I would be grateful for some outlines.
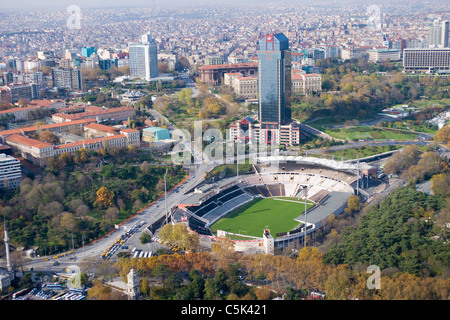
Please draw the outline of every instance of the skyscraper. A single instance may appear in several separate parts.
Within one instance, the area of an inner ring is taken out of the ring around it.
[[[449,21],[447,20],[442,22],[441,31],[442,32],[441,37],[441,45],[445,48],[449,47]]]
[[[430,27],[428,38],[428,45],[431,47],[441,47],[446,48],[448,47],[449,33],[449,21],[447,20],[442,21],[439,17],[439,19],[434,20]]]
[[[158,76],[158,69],[157,46],[155,41],[150,34],[146,34],[141,36],[141,42],[137,43],[130,43],[129,48],[130,69],[130,73],[131,77],[135,77],[142,78],[148,81]]]
[[[279,129],[281,124],[285,124],[291,121],[291,54],[287,37],[282,33],[266,35],[259,43],[258,60],[258,69],[259,77],[258,86],[259,108],[259,121],[263,130],[275,129]],[[266,138],[270,140],[270,132]]]
[[[301,136],[300,125],[291,118],[291,92],[292,88],[291,79],[291,53],[288,38],[281,33],[267,35],[259,41],[258,60],[258,102],[259,106],[258,121],[249,117],[230,125],[228,133],[230,141],[247,140],[249,144],[271,145],[299,145]]]

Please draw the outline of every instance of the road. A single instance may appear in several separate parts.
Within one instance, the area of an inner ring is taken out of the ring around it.
[[[87,258],[101,259],[100,254],[107,249],[118,238],[133,226],[144,220],[144,224],[127,241],[125,244],[131,246],[140,246],[142,250],[151,251],[157,251],[158,243],[141,245],[139,239],[145,227],[157,221],[164,216],[168,210],[182,202],[182,199],[189,197],[183,193],[190,190],[203,181],[205,174],[215,166],[201,150],[199,150],[192,141],[186,145],[190,151],[194,154],[195,160],[194,164],[188,164],[183,167],[189,172],[189,176],[183,184],[171,190],[168,190],[167,197],[167,210],[166,209],[166,199],[164,196],[137,215],[122,225],[104,238],[100,239],[95,242],[75,250],[73,254],[57,259],[53,259],[54,255],[50,256],[33,258],[26,266],[32,268],[36,271],[50,271],[58,273],[64,273],[67,266],[78,264],[82,259]],[[155,110],[150,110],[155,118],[162,118],[170,131],[173,132],[178,129],[170,123],[167,118],[162,115]],[[188,141],[186,136],[181,133],[185,141]],[[43,261],[46,257],[47,261]],[[54,265],[56,261],[58,265]]]

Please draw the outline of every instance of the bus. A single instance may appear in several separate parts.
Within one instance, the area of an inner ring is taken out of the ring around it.
[[[73,294],[84,294],[85,289],[83,288],[70,288],[69,292]]]
[[[21,290],[20,290],[14,293],[13,293],[12,297],[14,300],[19,297],[26,294],[31,288],[26,288]]]
[[[62,285],[58,283],[54,283],[52,284],[48,284],[47,283],[46,288],[50,290],[55,290],[62,289]]]

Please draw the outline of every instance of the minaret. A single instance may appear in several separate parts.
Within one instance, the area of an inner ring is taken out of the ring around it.
[[[7,263],[7,270],[11,277],[11,280],[15,279],[14,278],[14,274],[11,262],[10,255],[9,237],[7,231],[6,222],[5,220],[4,227],[4,238],[6,255]]]

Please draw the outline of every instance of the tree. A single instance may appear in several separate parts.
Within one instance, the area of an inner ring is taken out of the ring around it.
[[[432,184],[431,188],[434,193],[435,194],[440,196],[446,198],[450,197],[450,174],[448,173],[442,173],[434,175],[430,180]]]
[[[390,174],[397,174],[408,168],[413,165],[416,164],[419,159],[420,152],[417,147],[412,145],[409,145],[400,151],[393,154],[386,162],[384,169],[385,173]]]
[[[109,286],[105,286],[102,281],[98,280],[94,280],[94,286],[88,290],[88,294],[87,299],[90,300],[126,300],[126,296],[122,294],[119,291],[115,290],[111,290],[113,289]]]
[[[209,278],[205,280],[204,294],[204,298],[207,300],[212,300],[219,299],[221,298],[220,289],[219,283],[217,282],[215,278]]]
[[[190,64],[187,58],[185,57],[179,57],[175,65],[175,69],[178,71],[179,71],[190,68]]]
[[[58,143],[59,139],[57,137],[53,132],[45,130],[46,131],[42,131],[39,135],[39,140],[52,144],[54,144]]]
[[[256,297],[257,295],[258,300],[267,300],[271,299],[272,295],[271,291],[270,290],[267,286],[259,286],[255,291]]]
[[[346,206],[345,211],[347,214],[351,214],[357,212],[361,209],[362,205],[360,199],[361,198],[357,195],[351,195],[349,198],[347,204],[347,208]]]
[[[158,63],[158,71],[160,74],[163,73],[167,73],[169,69],[168,65],[167,63],[159,62]]]
[[[177,244],[181,249],[194,251],[197,249],[199,241],[198,236],[196,233],[190,231],[185,224],[179,223],[174,225],[170,224],[166,224],[161,230],[159,234],[161,241],[173,244]]]
[[[96,202],[102,206],[107,207],[107,206],[111,206],[113,203],[114,193],[107,188],[103,186],[101,187],[100,187],[96,193],[97,197],[96,198]]]
[[[161,279],[162,284],[165,286],[165,281],[164,281],[166,277],[172,274],[172,272],[171,272],[166,264],[165,264],[162,263],[158,264],[152,272],[152,275],[156,277],[160,277]]]
[[[450,126],[448,125],[447,125],[443,127],[436,132],[433,138],[433,140],[446,144],[448,144],[450,141]]]

